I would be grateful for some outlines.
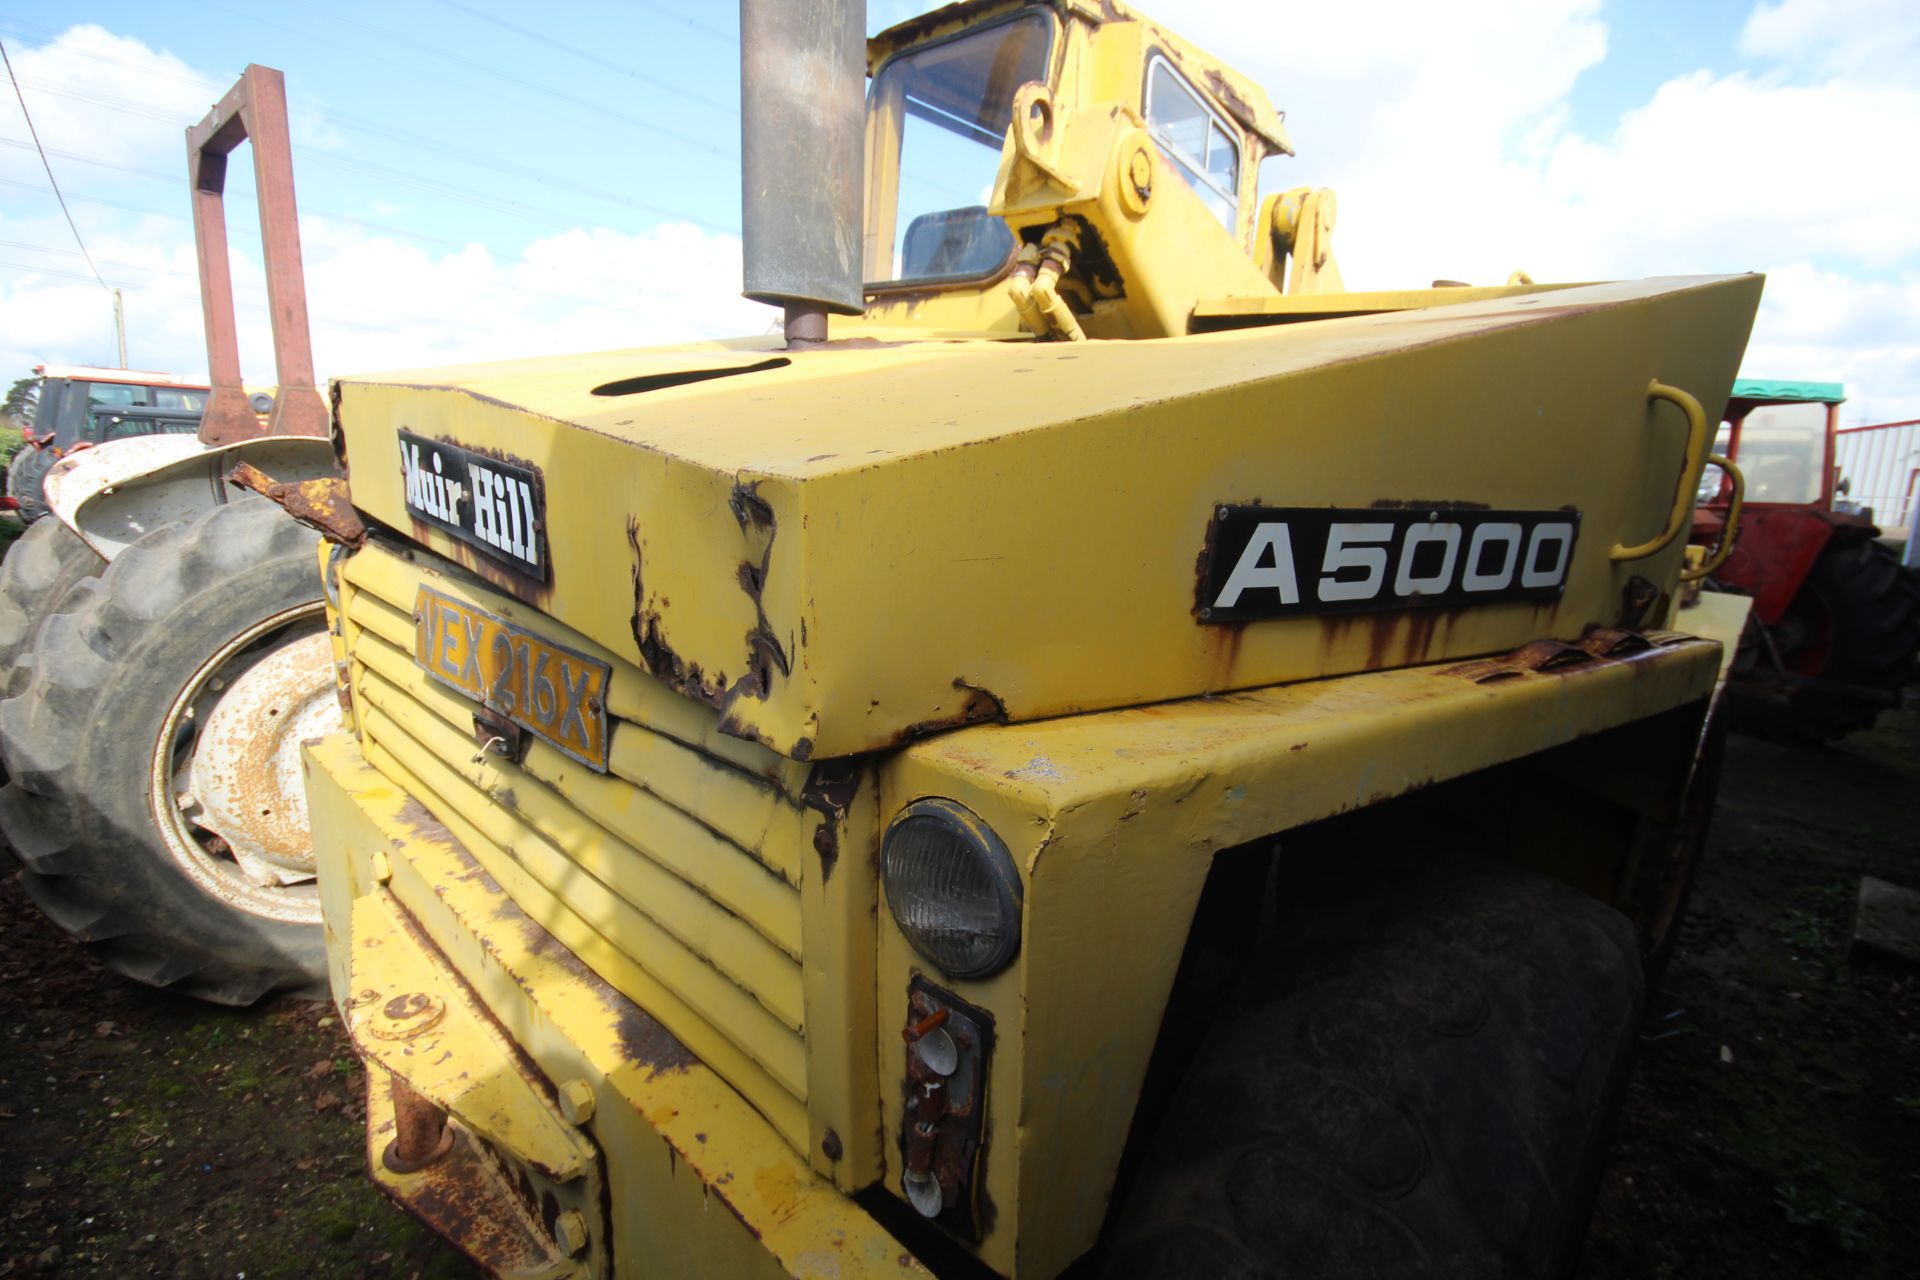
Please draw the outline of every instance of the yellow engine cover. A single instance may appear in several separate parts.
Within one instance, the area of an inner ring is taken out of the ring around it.
[[[983,719],[1023,720],[1496,651],[1621,620],[1635,578],[1670,591],[1685,539],[1642,561],[1615,561],[1610,549],[1655,538],[1673,506],[1686,433],[1679,412],[1646,399],[1653,379],[1688,390],[1714,415],[1726,401],[1758,302],[1760,276],[1677,278],[1597,285],[1397,313],[1149,341],[1048,344],[975,340],[870,340],[781,352],[771,339],[344,379],[336,387],[355,505],[723,712],[726,730],[803,761],[881,748],[932,730]],[[1558,598],[1244,620],[1203,618],[1208,534],[1221,508],[1249,507],[1577,513],[1578,531]],[[522,510],[543,556],[537,572],[459,537],[409,499],[401,432],[413,441],[448,442],[530,481],[520,508],[499,508],[494,524]]]

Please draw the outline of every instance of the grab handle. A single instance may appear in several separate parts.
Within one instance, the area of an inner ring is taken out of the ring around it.
[[[1694,582],[1705,578],[1720,568],[1733,551],[1736,542],[1745,493],[1744,475],[1737,465],[1728,458],[1717,454],[1709,456],[1707,463],[1721,468],[1731,482],[1729,504],[1719,536],[1713,548],[1700,565],[1682,571],[1678,578],[1683,582]]]
[[[1709,425],[1702,406],[1695,398],[1682,389],[1661,383],[1656,379],[1649,384],[1648,398],[1665,400],[1679,407],[1686,416],[1689,427],[1681,477],[1663,533],[1652,540],[1634,547],[1616,544],[1611,551],[1611,559],[1616,562],[1644,559],[1661,551],[1671,544],[1685,526],[1706,461],[1709,438]]]

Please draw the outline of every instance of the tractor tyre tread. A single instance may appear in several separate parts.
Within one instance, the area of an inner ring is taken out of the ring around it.
[[[1643,989],[1634,928],[1625,917],[1574,889],[1523,868],[1475,859],[1437,865],[1429,850],[1425,860],[1394,860],[1390,874],[1337,872],[1320,876],[1290,903],[1271,970],[1262,964],[1249,995],[1209,1032],[1171,1103],[1120,1218],[1106,1259],[1109,1277],[1313,1277],[1334,1280],[1381,1276],[1501,1280],[1564,1275],[1579,1251],[1635,1042]]]
[[[1821,674],[1821,680],[1892,694],[1915,677],[1920,644],[1920,579],[1903,569],[1891,548],[1876,540],[1863,538],[1828,544],[1801,590],[1816,592],[1828,611],[1833,631],[1831,656]],[[1795,692],[1788,705],[1789,718],[1794,735],[1816,741],[1831,740],[1872,725],[1881,708],[1873,701],[1809,687]]]
[[[279,989],[317,992],[325,970],[320,926],[269,918],[227,904],[198,887],[171,855],[153,817],[148,781],[155,742],[173,700],[198,668],[229,639],[267,617],[321,598],[313,535],[264,498],[246,497],[149,533],[120,554],[98,579],[81,581],[40,629],[26,686],[0,704],[0,746],[12,774],[0,792],[0,822],[22,865],[21,884],[49,918],[121,974],[214,1002],[241,1006]]]
[[[100,575],[107,562],[59,519],[35,521],[8,549],[0,567],[0,670],[5,672],[0,696],[9,696],[23,689],[29,668],[26,663],[41,624],[58,609],[75,583]]]
[[[59,459],[51,447],[25,446],[15,453],[6,470],[6,491],[18,504],[17,516],[29,527],[44,520],[51,513],[45,498],[44,487],[46,476]]]

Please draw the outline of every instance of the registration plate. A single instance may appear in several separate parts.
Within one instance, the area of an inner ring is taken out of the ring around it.
[[[599,772],[607,771],[608,735],[605,705],[610,676],[609,665],[555,644],[504,619],[422,586],[416,599],[416,662],[434,679],[457,690]]]
[[[1564,592],[1581,517],[1577,510],[1533,511],[1442,508],[1272,508],[1244,504],[1216,507],[1204,548],[1197,615],[1202,622],[1216,623],[1293,616],[1471,606],[1504,602],[1553,600]]]

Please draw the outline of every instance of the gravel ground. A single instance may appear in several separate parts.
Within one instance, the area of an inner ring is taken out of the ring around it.
[[[1580,1274],[1583,1280],[1653,1277],[1915,1277],[1920,1264],[1920,977],[1847,959],[1852,897],[1863,872],[1920,888],[1920,716],[1903,715],[1829,749],[1807,750],[1736,737],[1707,862],[1665,991],[1652,999],[1640,1062]],[[132,985],[100,969],[33,910],[6,861],[0,886],[0,1277],[43,1273],[185,1277],[459,1277],[473,1274],[459,1258],[386,1202],[365,1180],[360,1075],[329,1005],[285,1000],[249,1011],[216,1010]]]

